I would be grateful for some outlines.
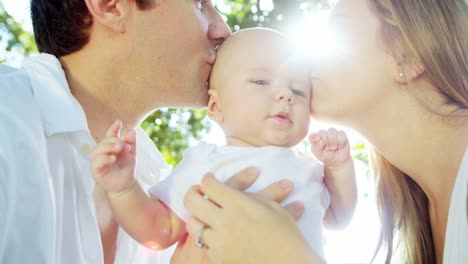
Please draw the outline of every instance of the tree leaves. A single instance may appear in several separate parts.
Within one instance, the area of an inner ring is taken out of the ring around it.
[[[285,33],[288,27],[296,21],[300,19],[308,12],[331,7],[329,1],[325,0],[273,0],[267,1],[263,0],[237,0],[233,1],[223,0],[217,3],[218,10],[226,16],[227,20],[227,24],[230,25],[232,30],[236,31],[240,29],[252,27],[266,27],[278,30]]]
[[[175,165],[181,160],[184,150],[209,132],[210,124],[205,118],[205,110],[199,110],[165,109],[161,109],[150,115],[141,125],[141,126],[154,142],[166,160],[170,165]]]
[[[16,21],[12,16],[5,11],[2,4],[0,2],[0,43],[6,43],[5,51],[10,52],[14,50],[21,54],[27,55],[32,53],[37,52],[37,48],[35,44],[34,37],[29,33],[23,30],[21,24]],[[5,60],[4,54],[0,52],[0,62]]]

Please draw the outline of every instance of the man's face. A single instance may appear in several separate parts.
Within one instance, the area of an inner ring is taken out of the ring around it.
[[[145,104],[146,108],[167,107],[205,107],[208,99],[206,83],[209,78],[212,67],[216,59],[215,47],[230,35],[230,30],[214,8],[211,0],[157,0],[154,8],[145,11],[139,10],[135,7],[135,11],[131,15],[126,29],[128,46],[124,50],[128,51],[128,80],[132,75],[136,85],[132,88],[132,81],[128,90],[141,94],[141,103]]]

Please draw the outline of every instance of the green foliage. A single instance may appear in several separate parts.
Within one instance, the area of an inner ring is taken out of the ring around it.
[[[219,11],[225,15],[227,19],[227,24],[230,25],[232,30],[236,31],[240,29],[259,26],[260,27],[266,27],[286,32],[288,27],[295,22],[301,19],[306,13],[323,9],[330,8],[330,2],[326,0],[272,0],[272,5],[266,5],[268,1],[256,0],[237,0],[233,1],[227,0],[221,0],[217,5]]]
[[[369,166],[368,151],[368,150],[365,144],[363,143],[359,143],[352,147],[352,154],[354,159],[362,161],[366,166]]]
[[[181,160],[183,152],[191,143],[204,136],[209,130],[209,124],[205,117],[205,111],[174,109],[161,109],[150,115],[141,125],[159,149],[169,165],[175,165]]]
[[[4,10],[3,6],[0,2],[0,43],[6,44],[5,50],[8,52],[15,51],[21,54],[26,55],[37,52],[37,48],[35,44],[34,37],[29,33],[23,30],[21,24],[14,20],[14,18]],[[2,51],[0,54],[0,62],[4,62],[5,58]]]

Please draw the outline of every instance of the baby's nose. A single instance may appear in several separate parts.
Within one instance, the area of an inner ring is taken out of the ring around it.
[[[278,98],[277,96],[278,101],[284,101],[288,103],[292,103],[293,101],[293,96],[290,90],[291,89],[281,89],[283,90],[278,93]]]

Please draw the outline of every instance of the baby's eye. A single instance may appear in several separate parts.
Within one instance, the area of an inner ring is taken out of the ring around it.
[[[295,89],[291,89],[291,90],[293,94],[298,96],[305,97],[305,93],[303,91]]]
[[[256,79],[255,84],[265,86],[270,84],[268,81],[264,80],[257,80]]]

